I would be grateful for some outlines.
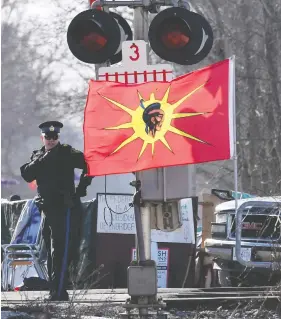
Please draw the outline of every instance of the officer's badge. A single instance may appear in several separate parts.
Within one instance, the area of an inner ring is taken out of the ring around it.
[[[49,131],[54,131],[55,130],[54,126],[50,126]]]

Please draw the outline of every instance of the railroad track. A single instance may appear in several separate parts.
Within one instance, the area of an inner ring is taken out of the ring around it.
[[[199,289],[195,292],[192,291],[188,292],[181,292],[177,294],[177,299],[206,299],[204,300],[211,299],[224,299],[224,300],[236,298],[237,299],[256,299],[261,298],[259,299],[270,298],[281,298],[281,292],[275,287],[254,287],[236,288],[232,288],[227,287],[223,288],[211,288]]]
[[[257,300],[269,300],[279,302],[281,303],[281,293],[280,288],[271,286],[265,287],[246,287],[236,288],[232,287],[210,288],[171,288],[173,289],[166,288],[158,289],[158,295],[168,306],[176,306],[177,304],[186,305],[193,303],[199,304],[198,303],[210,301],[214,303],[226,301],[230,302]],[[80,290],[74,291],[69,291],[70,298],[73,303],[96,304],[104,303],[123,304],[129,297],[126,289],[116,289],[112,290],[106,289],[95,289],[86,291]],[[49,292],[43,291],[24,291],[20,292],[1,292],[1,299],[2,305],[17,304],[32,302],[42,302],[47,296]]]

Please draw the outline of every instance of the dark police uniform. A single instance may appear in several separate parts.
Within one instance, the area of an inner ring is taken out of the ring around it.
[[[66,286],[68,282],[68,266],[72,256],[70,247],[71,217],[75,208],[75,203],[78,197],[86,196],[86,188],[91,182],[92,178],[85,175],[86,171],[86,165],[83,153],[71,147],[70,145],[59,143],[49,151],[45,151],[45,146],[38,150],[33,151],[30,161],[21,167],[21,174],[25,181],[30,182],[36,180],[38,188],[37,189],[36,204],[43,213],[42,215],[44,219],[43,236],[47,250],[48,256],[47,264],[48,268],[49,280],[51,284],[50,293],[50,300],[68,300],[68,295],[66,291]],[[55,121],[49,121],[39,125],[43,133],[47,134],[54,133],[59,133],[61,128],[63,127],[62,123]],[[83,169],[77,189],[75,191],[74,178],[74,168]]]

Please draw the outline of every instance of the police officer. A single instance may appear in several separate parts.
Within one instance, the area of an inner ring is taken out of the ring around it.
[[[71,257],[70,240],[71,217],[75,209],[75,203],[79,197],[86,196],[86,189],[91,183],[92,177],[86,176],[87,168],[83,153],[66,144],[59,143],[59,134],[63,124],[57,121],[48,121],[39,125],[41,132],[41,138],[44,145],[41,149],[33,151],[30,161],[20,168],[22,176],[26,182],[31,182],[36,179],[37,187],[37,195],[35,200],[36,204],[42,213],[43,221],[43,234],[48,256],[47,264],[50,284],[50,293],[49,300],[52,301],[58,300],[67,301],[69,298],[66,288],[68,281],[68,268]],[[75,191],[74,176],[74,168],[83,169],[78,186]]]

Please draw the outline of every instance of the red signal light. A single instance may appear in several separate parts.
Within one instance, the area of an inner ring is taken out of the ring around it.
[[[126,20],[121,16],[113,12],[107,12],[95,9],[91,9],[79,13],[71,22],[67,31],[67,40],[69,48],[73,55],[78,59],[86,63],[91,63],[95,64],[99,63],[103,63],[109,60],[111,64],[120,62],[122,58],[121,44],[125,39],[129,41],[133,38],[132,31]]]
[[[167,48],[174,49],[178,49],[183,47],[188,43],[190,39],[187,35],[183,33],[179,30],[173,30],[162,34],[161,38],[164,44]]]
[[[213,34],[211,26],[203,16],[180,7],[174,7],[163,10],[155,16],[150,25],[148,36],[151,48],[161,59],[183,65],[189,65],[197,63],[204,59],[207,56],[211,49],[213,44]]]
[[[81,42],[90,52],[96,52],[102,49],[106,45],[107,41],[107,39],[101,35],[95,32],[93,32],[89,34],[85,36],[84,36]]]
[[[180,19],[172,17],[168,19],[167,19],[163,22],[159,28],[161,41],[163,42],[164,46],[165,46],[169,49],[180,49],[184,47],[189,43],[191,31],[187,22],[181,19]]]

